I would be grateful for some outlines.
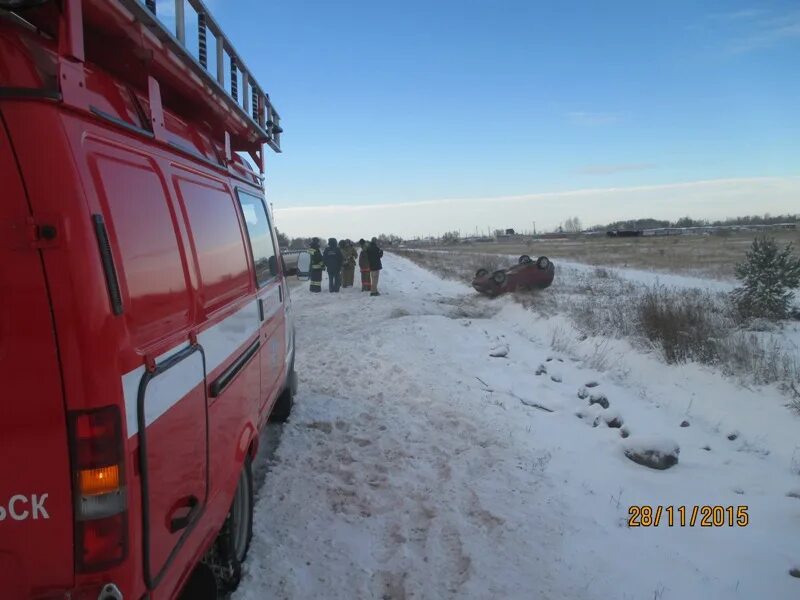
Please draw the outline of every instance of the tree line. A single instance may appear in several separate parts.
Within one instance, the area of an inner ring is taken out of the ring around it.
[[[313,236],[309,237],[290,237],[276,229],[276,233],[280,249],[286,249],[297,250],[309,248]],[[381,234],[377,236],[379,246],[389,246],[396,245],[403,242],[402,237],[392,234]],[[328,236],[317,236],[322,242],[326,242]],[[358,240],[352,240],[355,242]]]
[[[682,217],[674,221],[647,218],[617,221],[604,225],[593,225],[589,230],[598,231],[632,229],[631,230],[665,228],[683,228],[690,227],[725,226],[772,225],[782,223],[792,223],[800,220],[800,215],[790,214],[771,215],[767,213],[763,215],[750,215],[734,217],[720,220],[694,219],[688,216]]]

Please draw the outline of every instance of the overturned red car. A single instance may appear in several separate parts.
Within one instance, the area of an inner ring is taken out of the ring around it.
[[[529,255],[521,255],[517,264],[508,269],[498,270],[491,273],[486,269],[478,269],[472,282],[473,288],[483,294],[494,297],[505,293],[517,291],[527,291],[548,288],[554,280],[554,265],[547,257],[543,256],[534,261]]]

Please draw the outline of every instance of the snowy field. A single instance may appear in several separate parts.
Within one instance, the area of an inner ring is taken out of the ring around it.
[[[443,280],[405,259],[386,254],[379,299],[352,289],[312,296],[304,286],[293,289],[300,385],[293,416],[283,428],[257,501],[254,538],[238,600],[460,598],[491,599],[800,599],[800,579],[790,575],[800,564],[800,416],[786,408],[786,397],[770,387],[749,389],[697,365],[668,366],[618,340],[576,342],[567,355],[551,350],[554,334],[570,335],[566,317],[539,318],[509,298],[486,300],[461,283]],[[693,506],[747,507],[747,525],[715,527],[688,526]],[[678,465],[657,471],[630,461],[624,453],[627,448],[669,449],[680,448]],[[664,511],[659,527],[628,527],[629,506],[675,506],[673,527]],[[686,506],[686,526],[680,526],[679,506]]]

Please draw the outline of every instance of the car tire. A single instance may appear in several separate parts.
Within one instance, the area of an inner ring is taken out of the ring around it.
[[[254,493],[251,458],[247,455],[243,464],[237,486],[228,515],[215,543],[214,559],[211,565],[216,577],[219,592],[224,595],[229,594],[237,588],[241,579],[242,566],[247,555],[252,538],[253,532]]]
[[[549,260],[546,256],[542,256],[537,259],[536,263],[538,268],[542,270],[547,270],[551,263]]]
[[[481,268],[476,271],[475,275],[475,279],[477,279],[485,276],[488,274],[488,270],[484,268]]]
[[[518,261],[519,264],[527,264],[533,262],[530,256],[528,255],[521,255]]]
[[[502,270],[497,270],[492,275],[492,279],[496,284],[501,285],[505,283],[507,279],[506,272]]]
[[[291,414],[293,407],[295,390],[297,386],[296,382],[297,378],[293,362],[287,377],[286,387],[277,399],[269,417],[269,422],[274,423],[283,423],[287,421]]]

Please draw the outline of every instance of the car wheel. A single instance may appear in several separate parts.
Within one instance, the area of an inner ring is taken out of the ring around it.
[[[481,268],[476,271],[475,276],[476,279],[486,276],[488,274],[488,270],[483,268]]]
[[[519,264],[527,264],[533,262],[530,256],[528,255],[521,255],[518,261]]]
[[[243,464],[238,483],[228,515],[216,541],[214,556],[211,562],[217,581],[218,589],[224,594],[228,594],[237,588],[241,579],[242,565],[248,552],[253,532],[253,514],[254,496],[251,460],[247,455]]]
[[[542,256],[537,259],[536,263],[538,268],[544,270],[546,270],[549,266],[551,264],[548,258],[544,256]]]
[[[502,270],[497,270],[492,275],[492,279],[496,284],[501,285],[505,283],[507,278],[506,272]]]
[[[269,417],[269,422],[276,423],[283,423],[287,421],[292,411],[294,399],[294,394],[296,387],[296,373],[294,369],[294,363],[292,363],[287,380],[287,384],[285,389],[277,399]]]

